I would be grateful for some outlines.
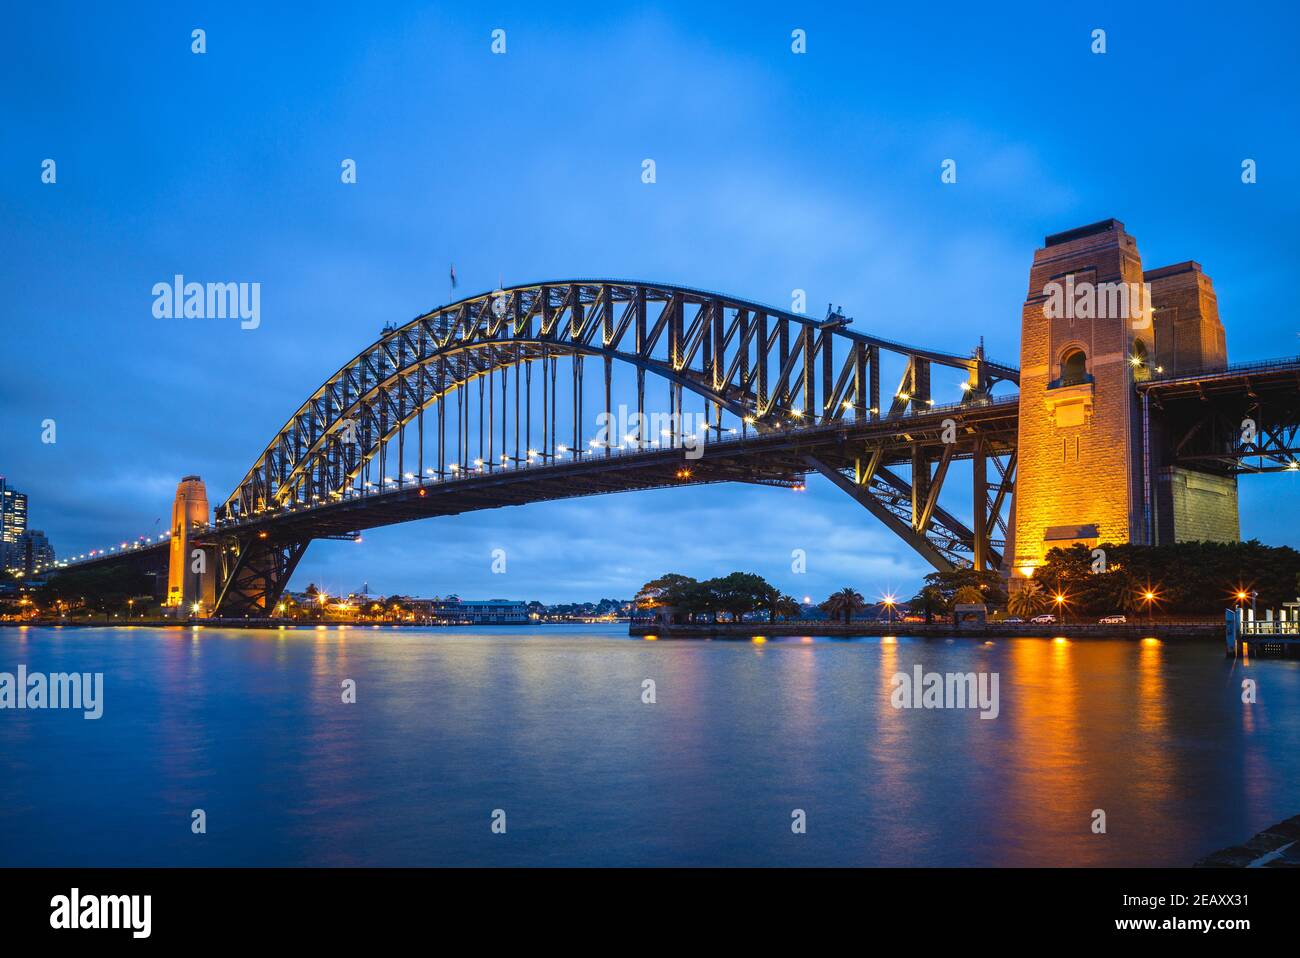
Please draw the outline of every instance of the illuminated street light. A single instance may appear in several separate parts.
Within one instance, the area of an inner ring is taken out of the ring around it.
[[[1141,599],[1147,604],[1149,623],[1153,623],[1153,607],[1159,596],[1158,592],[1148,586],[1140,595]]]
[[[1056,606],[1057,613],[1060,617],[1061,624],[1065,624],[1065,610],[1068,605],[1068,596],[1058,591],[1051,597]]]

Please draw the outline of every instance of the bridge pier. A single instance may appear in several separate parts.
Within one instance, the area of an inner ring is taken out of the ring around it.
[[[259,618],[271,616],[310,540],[274,541],[265,530],[256,534],[229,541],[221,551],[221,591],[214,605],[213,615],[230,618]]]
[[[1160,408],[1153,408],[1140,389],[1154,379],[1185,371],[1221,368],[1226,364],[1224,336],[1211,281],[1193,261],[1144,272],[1135,239],[1114,219],[1049,236],[1034,257],[1027,298],[1022,309],[1021,389],[1017,444],[1019,464],[1010,587],[1031,578],[1052,548],[1127,543],[1150,544],[1191,540],[1235,541],[1239,535],[1235,475],[1221,463],[1194,469],[1176,464],[1178,448]]]

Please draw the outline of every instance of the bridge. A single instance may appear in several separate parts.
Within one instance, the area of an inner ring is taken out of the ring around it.
[[[1126,339],[1117,364],[1098,354],[1082,361],[1072,318],[1059,363],[1037,361],[1035,336],[1058,321],[1043,318],[1032,276],[1021,362],[1033,375],[1024,389],[1018,367],[986,358],[981,344],[964,355],[916,347],[859,331],[837,310],[820,319],[719,293],[666,284],[619,280],[566,280],[503,288],[448,304],[391,327],[327,379],[285,422],[233,490],[214,509],[180,510],[167,537],[98,549],[54,570],[129,565],[170,572],[173,604],[227,617],[269,616],[309,544],[316,539],[357,539],[367,528],[530,502],[702,483],[747,482],[800,491],[809,474],[821,475],[852,498],[937,569],[1032,569],[1033,557],[1014,556],[1017,472],[1032,460],[1031,478],[1053,481],[1040,426],[1077,458],[1088,430],[1122,421],[1128,466],[1140,474],[1138,485],[1120,490],[1124,530],[1079,521],[1031,528],[1033,556],[1067,541],[1171,541],[1184,533],[1187,490],[1230,481],[1234,524],[1237,474],[1296,469],[1300,420],[1300,357],[1237,368],[1161,341],[1180,332],[1156,319],[1152,345]],[[1115,220],[1048,238],[1044,250],[1099,262],[1130,239]],[[957,462],[969,463],[970,481],[950,481]],[[1087,520],[1087,509],[1068,504],[1065,519]],[[1120,414],[1104,412],[1107,398],[1123,395]],[[1089,354],[1109,327],[1090,330]]]

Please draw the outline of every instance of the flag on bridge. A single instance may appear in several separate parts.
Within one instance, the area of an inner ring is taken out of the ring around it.
[[[453,290],[457,287],[457,280],[453,263],[450,268],[450,283]]]

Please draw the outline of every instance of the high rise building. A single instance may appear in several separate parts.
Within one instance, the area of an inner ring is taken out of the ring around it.
[[[20,536],[20,540],[15,550],[19,556],[19,563],[23,571],[28,574],[43,572],[53,566],[56,557],[53,549],[43,531],[28,529]]]
[[[5,477],[0,477],[0,567],[7,571],[11,569],[21,569],[20,538],[27,528],[27,496],[8,485]]]

